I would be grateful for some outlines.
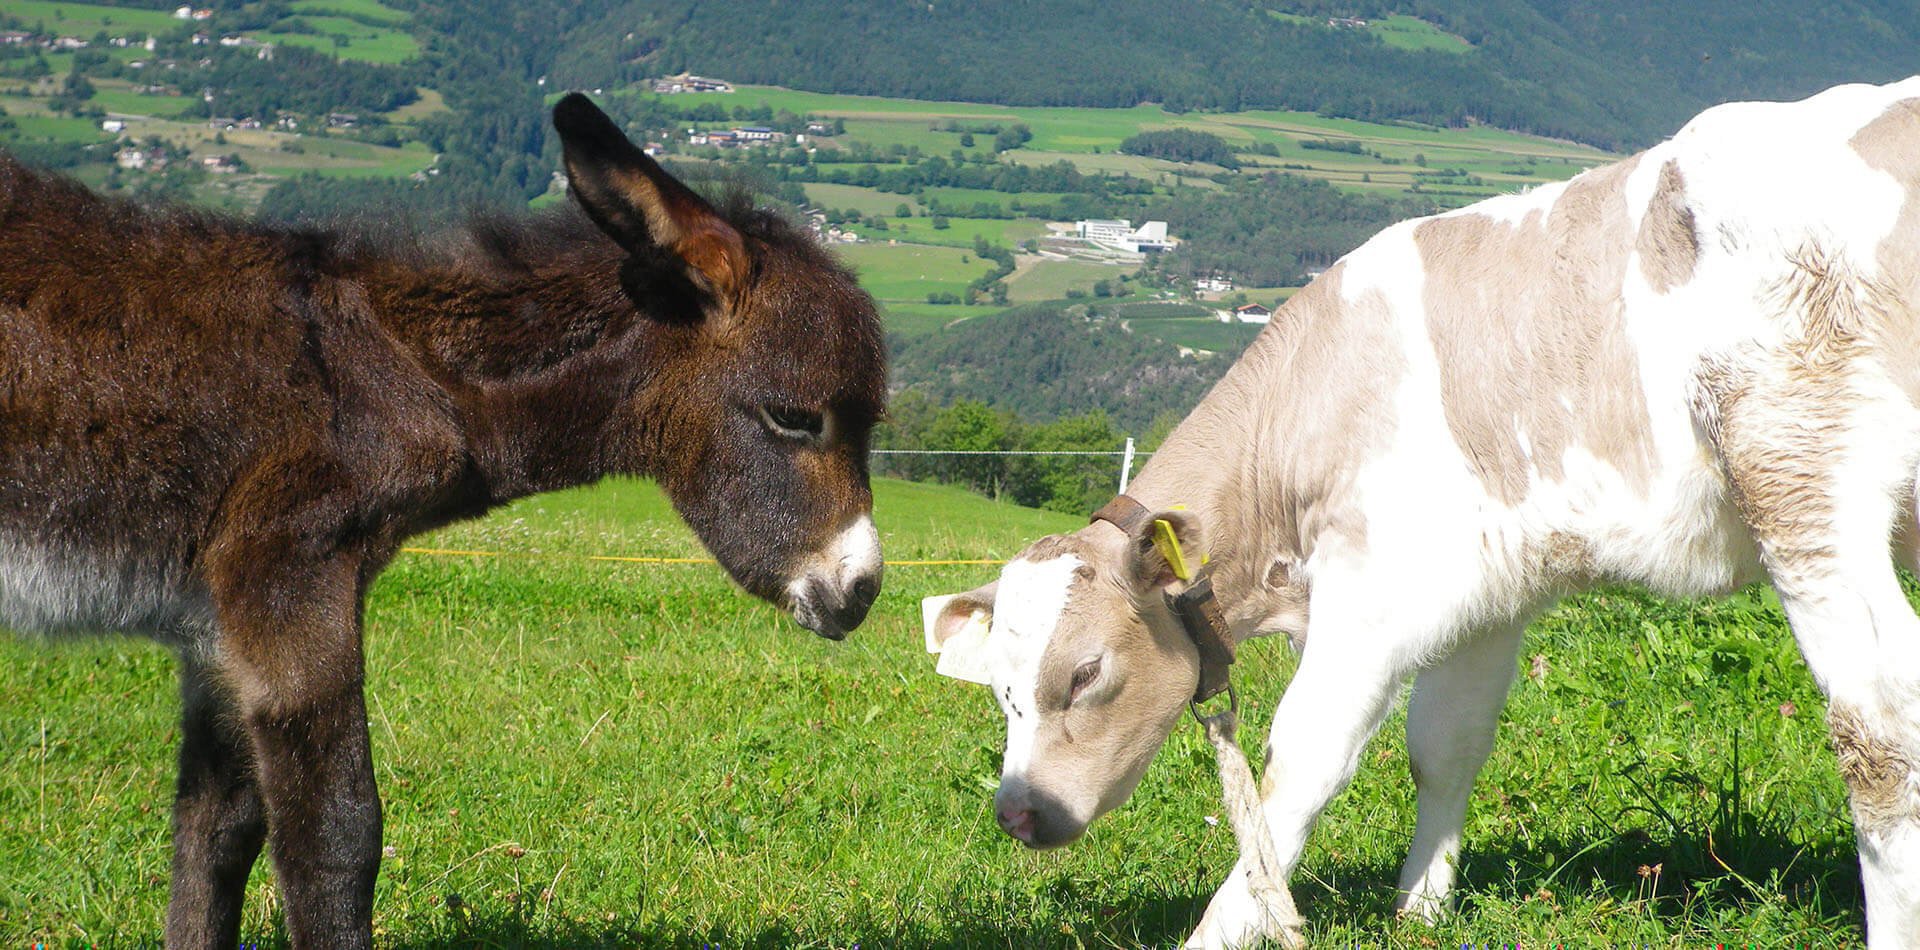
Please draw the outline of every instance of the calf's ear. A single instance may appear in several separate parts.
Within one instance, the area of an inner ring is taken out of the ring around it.
[[[1129,556],[1133,583],[1141,593],[1155,593],[1189,581],[1206,562],[1205,538],[1199,518],[1189,511],[1182,509],[1171,509],[1156,512],[1133,528],[1129,535]]]
[[[553,108],[553,122],[563,144],[563,159],[572,196],[591,219],[631,253],[652,247],[662,248],[684,263],[688,278],[721,301],[731,301],[743,289],[750,264],[742,236],[714,208],[629,141],[616,124],[585,96],[576,92],[563,97]]]
[[[965,593],[927,597],[921,601],[927,652],[940,655],[936,670],[941,674],[964,681],[985,684],[990,682],[986,658],[986,643],[990,629],[997,581]]]

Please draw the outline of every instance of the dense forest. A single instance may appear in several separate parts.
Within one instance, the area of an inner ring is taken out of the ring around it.
[[[1269,174],[1256,178],[1226,177],[1214,188],[1188,187],[1126,207],[1122,216],[1135,220],[1164,220],[1184,242],[1162,265],[1169,276],[1190,277],[1219,272],[1246,283],[1267,286],[1301,283],[1309,271],[1325,267],[1392,222],[1438,210],[1432,203],[1418,198],[1391,198],[1342,192],[1326,182],[1293,175]]]
[[[1226,369],[1229,360],[1183,356],[1173,347],[1126,330],[1117,319],[1104,318],[1084,305],[1035,304],[1010,310],[989,320],[968,321],[937,335],[892,341],[894,388],[922,394],[941,404],[962,400],[976,400],[1027,419],[1050,419],[1095,408],[1104,411],[1120,429],[1136,432],[1147,430],[1164,412],[1185,413]]]
[[[379,198],[420,210],[522,202],[546,189],[555,158],[542,107],[545,89],[623,85],[684,69],[821,91],[1024,104],[1123,106],[1156,100],[1175,110],[1280,107],[1377,120],[1404,119],[1451,125],[1479,122],[1621,148],[1652,142],[1713,100],[1801,95],[1840,79],[1883,80],[1910,72],[1910,51],[1920,39],[1920,7],[1883,0],[1838,0],[1815,13],[1781,0],[1695,9],[1636,0],[1608,3],[1548,0],[1299,0],[1263,5],[1207,0],[1172,5],[1136,0],[1051,0],[1041,5],[992,0],[960,5],[840,0],[746,0],[720,5],[681,0],[529,0],[514,3],[393,0],[410,14],[423,57],[403,67],[362,66],[292,53],[274,64],[218,55],[204,85],[232,92],[208,108],[229,114],[321,105],[372,113],[406,100],[415,84],[440,90],[453,111],[426,128],[428,144],[442,155],[435,188],[381,187]],[[823,178],[901,191],[938,184],[1008,191],[1043,190],[1041,181],[1013,182],[1005,168],[874,163],[821,173]],[[1394,48],[1365,30],[1331,28],[1326,17],[1413,14],[1473,44],[1464,52]],[[368,205],[357,182],[292,183],[270,206],[323,208]],[[1201,141],[1141,140],[1133,152],[1232,164],[1232,154]],[[229,2],[215,5],[247,20],[269,21],[287,11],[281,1]],[[1122,183],[1045,183],[1044,190],[1120,197]],[[996,129],[996,148],[1018,146],[1020,129]]]

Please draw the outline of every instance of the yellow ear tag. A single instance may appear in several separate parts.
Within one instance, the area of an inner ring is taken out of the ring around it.
[[[1153,540],[1156,547],[1169,564],[1177,578],[1183,581],[1191,581],[1193,572],[1188,565],[1178,539],[1170,522],[1164,519],[1155,519]]]

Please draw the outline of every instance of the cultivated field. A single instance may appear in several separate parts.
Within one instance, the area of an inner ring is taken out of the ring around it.
[[[990,154],[994,128],[1025,123],[1033,135],[1022,147],[999,154],[1000,162],[1041,166],[1067,161],[1084,174],[1128,175],[1166,186],[1219,187],[1206,177],[1227,171],[1211,164],[1177,162],[1122,153],[1120,143],[1137,132],[1161,129],[1189,129],[1214,134],[1238,150],[1245,174],[1283,173],[1323,179],[1345,190],[1369,193],[1421,193],[1444,207],[1462,205],[1486,196],[1562,179],[1615,157],[1588,147],[1479,126],[1448,128],[1335,119],[1302,112],[1171,113],[1151,103],[1123,109],[1017,107],[814,93],[774,87],[742,86],[735,92],[657,96],[677,106],[765,107],[844,122],[845,135],[812,141],[826,154],[858,146],[917,151],[929,156]],[[1004,193],[975,189],[927,188],[916,194],[896,194],[851,184],[808,183],[806,197],[817,206],[886,220],[885,232],[859,222],[848,227],[877,246],[862,253],[864,270],[878,281],[871,289],[887,310],[890,329],[911,334],[930,328],[922,309],[927,292],[961,293],[966,280],[927,283],[900,279],[921,266],[909,244],[970,248],[976,235],[1011,248],[1044,232],[1041,218],[966,218],[974,204],[1051,208],[1063,197],[1053,193]],[[1076,264],[1025,271],[1008,281],[1011,299],[1019,303],[1085,291],[1132,268]],[[1389,42],[1458,52],[1464,43],[1410,17],[1391,17],[1368,26]],[[1238,336],[1195,327],[1180,342],[1205,348],[1230,344]],[[948,211],[948,228],[934,229],[928,216],[935,201]],[[903,205],[914,217],[897,216]],[[972,145],[961,138],[971,129]]]
[[[403,555],[374,589],[368,612],[368,697],[387,827],[376,926],[384,944],[407,947],[1130,947],[1177,942],[1233,861],[1207,749],[1184,721],[1129,805],[1068,850],[1028,854],[996,831],[989,811],[1004,724],[984,689],[938,678],[921,649],[918,598],[983,583],[994,567],[893,565],[870,622],[843,645],[821,641],[732,589],[713,566],[588,560],[586,555],[690,556],[698,550],[649,486],[616,483],[528,501],[424,541],[424,545],[505,555]],[[1859,944],[1859,887],[1843,792],[1824,739],[1823,708],[1769,597],[1757,590],[1724,602],[1684,606],[1616,592],[1575,599],[1532,628],[1494,759],[1473,795],[1460,915],[1438,928],[1396,921],[1389,911],[1395,868],[1412,830],[1412,798],[1397,717],[1365,755],[1353,787],[1326,814],[1294,884],[1315,945],[1819,946]],[[39,651],[6,639],[0,654],[0,946],[154,944],[164,906],[175,709],[172,659],[149,645],[115,640]],[[1078,519],[1006,507],[943,488],[880,483],[876,510],[891,560],[1005,558],[1038,533],[1074,527]],[[1282,643],[1250,643],[1237,670],[1253,750],[1293,662]],[[252,880],[245,940],[276,945],[274,892],[263,864]]]

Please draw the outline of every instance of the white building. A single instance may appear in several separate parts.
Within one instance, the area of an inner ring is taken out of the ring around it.
[[[1171,249],[1178,242],[1168,235],[1166,221],[1147,221],[1136,230],[1128,220],[1095,219],[1078,221],[1074,227],[1079,238],[1101,245],[1134,253],[1158,252]]]
[[[1131,223],[1126,220],[1084,220],[1076,222],[1076,235],[1083,239],[1104,243],[1117,243],[1132,232]]]

